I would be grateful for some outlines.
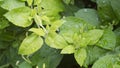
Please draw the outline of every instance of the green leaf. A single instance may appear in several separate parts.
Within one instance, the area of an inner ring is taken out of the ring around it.
[[[5,49],[9,46],[7,42],[0,41],[0,49]]]
[[[76,38],[79,38],[74,41],[78,40],[78,42],[76,44],[77,48],[82,47],[86,47],[88,45],[95,45],[99,40],[102,36],[103,34],[103,30],[97,29],[92,29],[94,30],[90,30],[81,34],[81,35],[76,36]]]
[[[31,6],[33,2],[33,0],[27,0],[28,5]]]
[[[78,34],[76,32],[73,36],[73,38],[72,38],[74,42],[73,42],[76,49],[80,47],[84,47],[84,44],[83,46],[80,44],[85,42],[85,41],[81,39],[81,34]],[[86,46],[86,45],[85,44],[85,46]]]
[[[118,27],[114,32],[116,36],[116,46],[119,46],[120,44],[120,27]]]
[[[32,19],[30,15],[31,13],[31,9],[27,7],[19,7],[21,8],[17,8],[10,11],[4,15],[9,21],[15,25],[22,27],[27,27],[31,25],[32,23]]]
[[[40,4],[42,0],[34,0],[34,5],[39,5]]]
[[[46,15],[51,18],[52,17],[59,18],[59,12],[63,11],[63,7],[64,9],[63,5],[62,0],[41,0],[41,1],[38,8],[41,9],[42,6],[42,9],[43,7],[42,11],[40,10],[39,14],[40,13],[41,14]]]
[[[119,14],[120,10],[120,5],[119,4],[120,0],[110,0],[111,5],[115,14],[120,21],[120,12]]]
[[[54,22],[53,22],[50,28],[50,31],[55,31],[59,29],[60,27],[64,22],[63,20],[58,20]]]
[[[98,12],[100,17],[102,21],[109,21],[116,20],[116,17],[110,3],[110,0],[96,0],[98,7]]]
[[[69,4],[71,1],[72,0],[62,0],[67,4]]]
[[[78,10],[75,14],[75,16],[82,19],[88,23],[95,26],[99,26],[100,25],[100,21],[96,10],[92,9],[82,9]]]
[[[93,64],[92,68],[113,68],[113,60],[114,62],[112,55],[107,55],[105,56],[104,56],[99,59]]]
[[[34,18],[35,21],[37,25],[43,26],[42,25],[42,21],[41,16],[35,15]]]
[[[49,11],[53,11],[54,10],[55,11],[56,9],[56,12],[63,11],[63,5],[61,0],[42,0],[41,3],[41,7],[45,8],[43,9],[48,9]]]
[[[113,68],[120,68],[120,64],[115,64],[114,63]]]
[[[71,54],[75,52],[75,50],[74,46],[70,45],[68,46],[66,46],[66,47],[62,49],[61,54]]]
[[[108,51],[104,49],[97,46],[89,46],[86,48],[87,54],[87,55],[84,66],[88,66],[93,64],[96,60],[99,60],[97,59],[103,56],[106,55],[106,54]]]
[[[115,48],[116,42],[116,37],[114,33],[111,29],[108,28],[104,30],[104,33],[102,37],[98,42],[96,45],[101,47],[107,49],[111,50]]]
[[[87,24],[87,23],[81,19],[76,17],[67,17],[63,20],[65,20],[64,24],[62,25],[60,29],[61,31],[61,33],[65,33],[70,32],[69,34],[71,34],[78,33],[80,29],[84,27],[84,25],[88,25]],[[87,27],[88,26],[86,26],[86,27]],[[90,27],[90,26],[89,25],[89,27]],[[79,30],[78,31],[78,29],[79,29]]]
[[[0,7],[0,11],[1,9],[0,13],[0,17],[3,18],[3,15],[8,11]]]
[[[45,68],[57,68],[57,67],[61,61],[63,57],[64,56],[60,54],[60,50],[52,48],[47,45],[43,45],[41,49],[34,54],[32,55],[31,60],[33,65],[38,66],[38,68],[43,68],[43,65],[45,65]]]
[[[50,18],[46,16],[41,16],[41,19],[47,23],[45,24],[50,24],[51,22],[50,23]]]
[[[58,49],[62,49],[68,45],[67,43],[62,36],[58,34],[53,32],[54,33],[49,33],[45,40],[46,44],[51,47]]]
[[[81,19],[76,17],[67,17],[63,20],[65,20],[64,24],[60,27],[60,33],[68,43],[73,43],[74,42],[73,39],[74,34],[81,33],[79,32],[83,33],[81,32],[86,31],[92,28],[94,26],[92,26]]]
[[[22,1],[28,1],[26,0],[19,0]]]
[[[14,36],[12,31],[2,31],[0,34],[0,40],[3,41],[11,42],[12,41],[15,39],[15,36]]]
[[[19,66],[19,68],[32,68],[32,64],[31,66],[30,64],[26,62],[22,62]]]
[[[17,8],[26,6],[25,5],[25,3],[18,0],[4,0],[1,6],[3,8],[7,10],[11,10]]]
[[[85,61],[87,56],[86,49],[84,48],[82,48],[78,50],[74,53],[74,56],[77,62],[80,66],[84,66],[83,65]]]
[[[90,39],[87,39],[90,37],[86,37],[84,33],[82,37],[80,37],[80,42],[79,43],[80,47],[86,47],[90,41]]]
[[[45,35],[45,31],[44,33],[43,29],[39,28],[32,28],[28,30],[31,31],[40,36],[44,36]]]
[[[4,18],[0,18],[1,22],[0,23],[0,29],[3,29],[9,26],[9,22]]]
[[[17,53],[24,55],[29,55],[35,52],[40,49],[43,43],[43,42],[42,38],[35,34],[31,34],[31,35],[26,37],[21,44],[19,48],[19,52]]]
[[[110,0],[111,5],[115,14],[120,21],[120,12],[119,14],[120,10],[120,5],[119,4],[120,0]]]
[[[82,19],[77,17],[69,16],[71,17],[67,17],[63,20],[65,20],[65,23],[60,27],[62,28],[60,28],[62,32],[67,32],[65,31],[69,32],[70,31],[72,33],[76,33],[74,32],[79,33],[81,31],[82,34],[82,31],[86,31],[90,29],[93,29],[94,26],[88,23]],[[72,27],[71,28],[71,26],[72,26]],[[79,29],[79,30],[78,31],[78,29]]]
[[[68,31],[65,33],[66,32],[62,33],[61,31],[61,36],[69,43],[73,43],[74,42],[72,38],[73,37],[73,33]]]
[[[98,29],[95,29],[91,30],[83,34],[83,37],[87,39],[86,42],[89,38],[90,42],[87,44],[90,45],[95,45],[99,40],[102,36],[103,34],[103,30]]]

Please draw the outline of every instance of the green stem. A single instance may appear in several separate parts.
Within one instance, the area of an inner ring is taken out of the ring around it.
[[[27,62],[31,64],[32,62],[27,58],[25,58],[22,54],[22,58]]]

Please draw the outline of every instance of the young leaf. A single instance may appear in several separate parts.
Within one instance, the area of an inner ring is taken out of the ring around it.
[[[93,64],[92,68],[113,68],[113,63],[114,59],[113,59],[112,55],[108,55],[104,56],[99,59]]]
[[[95,29],[91,30],[83,34],[83,38],[84,36],[87,40],[85,41],[89,40],[91,41],[87,44],[89,45],[93,45],[97,43],[102,36],[103,34],[103,30],[98,29]]]
[[[61,54],[71,54],[75,52],[75,50],[74,46],[70,45],[68,46],[66,46],[66,47],[62,49]]]
[[[32,19],[30,15],[31,13],[31,9],[27,7],[19,7],[21,8],[17,8],[10,11],[4,15],[10,22],[18,26],[25,27],[27,27],[31,25],[32,23]]]
[[[36,15],[35,14],[34,19],[37,24],[38,25],[42,26],[42,20],[40,16]]]
[[[52,24],[50,30],[51,31],[55,31],[65,22],[62,20],[58,20],[53,23]]]
[[[66,31],[68,32],[61,33],[62,37],[69,43],[73,43],[74,42],[72,38],[73,37],[73,33],[69,32],[71,31]]]
[[[74,42],[73,39],[74,34],[76,34],[80,32],[80,28],[81,29],[81,31],[84,26],[86,30],[90,27],[92,26],[87,26],[87,23],[81,19],[76,17],[67,17],[63,20],[65,20],[65,23],[61,25],[63,26],[60,27],[60,33],[68,43],[73,43]],[[86,26],[85,27],[85,25],[86,25]],[[84,30],[84,29],[83,28],[83,30]]]
[[[19,48],[19,54],[25,55],[29,55],[35,52],[39,49],[40,49],[43,43],[43,42],[42,38],[35,34],[31,34],[31,35],[26,37],[21,44]]]
[[[42,0],[34,0],[34,5],[39,5]]]
[[[33,2],[33,0],[27,0],[28,5],[31,6]]]
[[[52,23],[50,22],[50,18],[46,16],[42,15],[44,16],[40,16],[42,17],[40,18],[48,24]]]
[[[51,47],[58,49],[62,49],[68,45],[67,43],[62,36],[54,32],[50,33],[49,33],[45,40],[46,44]]]
[[[88,45],[92,45],[96,44],[102,35],[103,33],[103,31],[98,29],[92,29],[94,30],[90,30],[87,32],[82,33],[82,35],[81,35],[78,45],[79,43],[80,47],[86,47]]]
[[[31,31],[40,36],[44,36],[45,35],[45,31],[44,33],[43,29],[39,28],[32,28],[28,30]]]
[[[86,49],[84,48],[82,48],[78,50],[74,53],[74,56],[77,62],[80,66],[84,66],[83,65],[85,61],[87,56]]]
[[[80,47],[86,47],[90,41],[91,40],[83,36],[80,38],[80,43],[79,43]],[[84,34],[83,34],[84,35]]]
[[[81,45],[79,44],[83,42],[79,42],[81,41],[81,34],[78,34],[76,33],[74,34],[72,39],[75,41],[73,42],[76,49],[79,48],[80,48]]]
[[[22,2],[18,0],[4,0],[1,6],[3,8],[7,10],[11,10],[16,8],[23,7],[25,6],[25,2]]]

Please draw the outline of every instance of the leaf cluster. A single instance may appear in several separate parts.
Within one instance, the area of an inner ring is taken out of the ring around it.
[[[0,0],[0,21],[1,19],[0,26],[0,68],[53,68],[57,68],[57,67],[65,54],[72,54],[77,62],[81,68],[120,68],[120,41],[120,12],[120,4],[119,6],[120,0]]]

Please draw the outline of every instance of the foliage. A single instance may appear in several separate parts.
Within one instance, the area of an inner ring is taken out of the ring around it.
[[[74,56],[74,58],[78,64],[80,68],[120,68],[120,45],[120,13],[120,4],[119,6],[120,0],[0,0],[0,21],[1,19],[0,26],[0,68],[57,68],[60,63],[62,59],[65,54],[70,54]]]

